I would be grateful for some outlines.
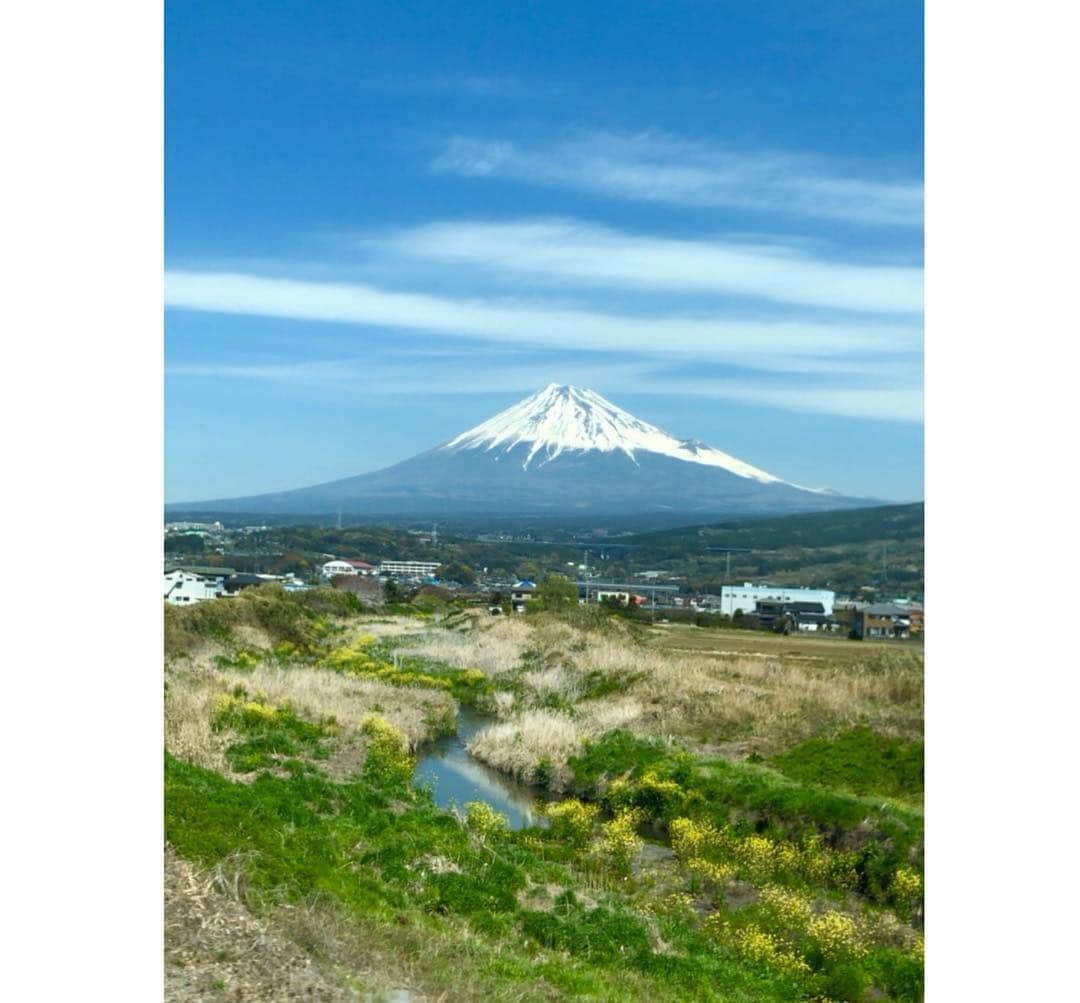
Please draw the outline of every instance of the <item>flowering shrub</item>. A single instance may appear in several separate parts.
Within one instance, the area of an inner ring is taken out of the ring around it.
[[[488,677],[478,669],[451,670],[443,675],[417,669],[417,659],[405,659],[408,668],[400,667],[392,662],[379,657],[371,650],[376,640],[372,635],[363,635],[351,644],[333,649],[324,656],[323,661],[328,668],[360,678],[371,678],[396,686],[418,686],[453,692],[460,698],[470,699],[488,686]]]
[[[477,834],[481,839],[486,840],[492,836],[506,832],[509,827],[508,818],[484,802],[474,801],[466,804],[466,826]]]
[[[808,936],[817,946],[825,958],[831,961],[860,958],[867,953],[866,947],[859,935],[857,924],[851,917],[837,911],[831,910],[811,919],[807,926]]]
[[[650,816],[660,818],[667,817],[684,799],[684,792],[678,783],[673,780],[660,778],[655,772],[650,770],[644,774],[638,784],[636,803],[645,810]]]
[[[667,818],[685,804],[687,794],[676,781],[663,778],[654,770],[647,770],[639,780],[634,781],[624,778],[615,779],[609,786],[605,795],[605,802],[614,812],[635,806],[643,809],[649,817],[660,819]]]
[[[700,857],[693,857],[686,861],[686,869],[693,875],[712,885],[721,886],[725,885],[734,878],[736,873],[734,868],[726,865],[718,864]]]
[[[808,926],[814,914],[812,901],[808,896],[774,885],[767,885],[759,894],[758,905],[769,914],[778,924],[790,929],[803,930]]]
[[[635,785],[626,778],[617,778],[610,783],[604,795],[604,801],[612,811],[616,811],[632,807],[634,803],[635,791]]]
[[[321,746],[320,739],[339,733],[340,728],[331,716],[315,722],[300,718],[290,703],[275,707],[263,693],[250,698],[243,687],[237,686],[231,694],[222,694],[217,701],[210,727],[216,732],[228,729],[239,733],[245,739],[230,746],[226,752],[234,768],[240,772],[247,772],[273,764],[278,756],[296,756],[305,750],[317,758],[324,758],[327,754]]]
[[[487,682],[487,675],[482,671],[475,668],[463,670],[455,674],[455,678],[458,683],[462,685],[475,687],[482,685]]]
[[[891,885],[891,895],[899,910],[905,917],[910,916],[913,907],[922,893],[922,880],[918,873],[908,868],[900,867],[894,873]]]
[[[364,777],[399,786],[410,782],[415,763],[406,751],[404,737],[400,731],[380,716],[372,714],[364,718],[360,729],[367,740],[367,755],[364,766]]]
[[[703,931],[715,940],[729,944],[744,957],[753,962],[766,965],[789,975],[802,976],[810,974],[811,970],[806,961],[787,947],[776,937],[753,923],[734,930],[719,913],[713,913],[704,922]]]
[[[802,845],[757,834],[739,838],[729,826],[719,828],[706,821],[697,821],[687,818],[677,818],[670,823],[669,828],[673,849],[684,864],[696,857],[731,865],[739,875],[757,884],[772,882],[779,878],[802,878],[813,884],[828,885],[842,889],[854,888],[858,880],[854,854],[840,853],[824,848],[818,836],[809,837]]]
[[[768,880],[780,867],[777,857],[777,847],[771,839],[758,835],[752,835],[740,840],[725,840],[725,849],[732,853],[737,862],[738,869],[755,882]]]
[[[701,855],[704,851],[718,848],[720,832],[708,822],[696,822],[688,818],[677,818],[670,823],[669,830],[673,849],[680,858],[688,858]]]
[[[630,861],[642,848],[643,842],[636,832],[636,828],[644,818],[644,813],[638,808],[623,810],[613,819],[601,825],[602,835],[594,848],[594,852],[605,864],[618,873],[624,873],[628,870]]]
[[[576,847],[584,846],[591,834],[599,809],[594,805],[587,805],[573,797],[547,807],[547,815],[550,820],[552,834]]]
[[[226,669],[231,669],[243,671],[248,671],[255,668],[264,657],[262,652],[252,649],[242,649],[232,656],[224,655],[217,655],[214,660],[219,667]]]

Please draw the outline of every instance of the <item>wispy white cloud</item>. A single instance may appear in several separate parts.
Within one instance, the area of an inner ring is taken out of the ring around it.
[[[739,151],[656,132],[622,135],[599,132],[588,132],[543,144],[458,136],[451,139],[429,165],[433,171],[477,178],[499,178],[581,190],[624,199],[697,207],[723,207],[874,225],[920,227],[923,220],[923,188],[916,180],[881,180],[859,176],[824,158],[786,152],[764,151]]]
[[[727,241],[684,240],[635,235],[570,219],[528,219],[499,223],[465,222],[432,224],[401,231],[382,240],[380,245],[404,256],[479,267],[489,272],[542,276],[570,286],[593,284],[632,290],[653,290],[713,294],[859,312],[921,314],[923,279],[922,268],[854,265],[815,257],[803,249],[774,244],[753,246]]]
[[[178,309],[332,322],[451,335],[499,343],[617,352],[635,352],[670,357],[735,360],[750,367],[762,355],[775,362],[779,353],[817,357],[864,353],[914,352],[921,349],[921,329],[916,323],[858,322],[822,320],[739,318],[698,313],[676,313],[623,315],[594,309],[521,300],[470,299],[386,290],[363,284],[325,283],[224,272],[171,271],[166,274],[165,305]]]
[[[918,423],[923,422],[923,392],[920,386],[855,387],[841,386],[801,386],[797,389],[763,385],[749,381],[719,380],[714,382],[683,387],[681,392],[706,395],[735,402],[768,406],[790,411],[833,414],[844,417]]]
[[[923,400],[919,384],[905,381],[900,385],[819,385],[779,386],[751,378],[678,376],[658,370],[655,360],[629,360],[594,362],[557,360],[523,363],[499,358],[480,370],[468,354],[447,360],[419,380],[408,358],[352,357],[301,363],[283,362],[249,363],[170,363],[166,370],[168,377],[188,377],[268,383],[294,388],[313,388],[333,392],[342,388],[364,386],[366,396],[392,395],[396,397],[423,394],[529,393],[548,380],[595,386],[607,394],[666,394],[771,407],[793,412],[830,414],[853,418],[921,423]]]

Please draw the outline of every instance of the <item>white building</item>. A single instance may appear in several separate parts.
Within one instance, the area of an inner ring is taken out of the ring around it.
[[[381,575],[412,577],[424,577],[433,576],[439,566],[439,562],[411,561],[382,560],[379,569]]]
[[[820,603],[824,608],[824,614],[832,616],[835,597],[835,593],[831,590],[797,588],[777,586],[756,586],[750,583],[739,586],[722,586],[720,597],[720,612],[732,617],[737,610],[745,614],[754,612],[758,601],[796,602],[805,602]]]
[[[193,571],[181,568],[164,574],[164,597],[167,603],[181,605],[215,598],[222,595],[226,575]]]
[[[342,575],[354,575],[358,574],[358,570],[351,562],[344,560],[331,560],[322,565],[320,570],[323,577],[329,579]]]

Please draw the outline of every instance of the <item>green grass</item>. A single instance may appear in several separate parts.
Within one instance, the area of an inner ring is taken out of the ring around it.
[[[833,738],[813,738],[770,760],[771,765],[787,776],[803,783],[847,791],[861,795],[874,794],[917,802],[922,800],[924,781],[924,756],[923,743],[885,737],[863,727],[845,732]]]
[[[307,649],[318,641],[329,625],[331,618],[346,618],[362,612],[364,608],[355,595],[328,588],[320,588],[288,594],[280,585],[272,583],[244,590],[235,597],[202,602],[182,607],[165,603],[165,653],[171,656],[189,654],[201,644],[210,641],[226,644],[234,642],[237,626],[255,627],[265,632],[273,645],[287,641],[298,649]]]
[[[426,796],[396,779],[385,783],[375,773],[348,783],[335,783],[298,764],[289,764],[289,776],[260,775],[250,784],[237,783],[166,755],[166,837],[181,855],[208,866],[237,854],[243,860],[252,902],[323,898],[364,923],[401,924],[403,915],[415,923],[466,923],[474,935],[487,944],[487,966],[498,956],[499,979],[519,982],[523,990],[540,978],[570,997],[616,998],[621,984],[626,998],[776,1001],[793,999],[791,982],[767,970],[758,971],[721,950],[707,949],[691,930],[681,931],[685,943],[697,949],[676,955],[657,953],[650,945],[646,921],[615,904],[586,908],[567,899],[559,915],[520,908],[515,894],[529,882],[553,882],[572,888],[575,880],[565,867],[547,860],[529,844],[528,833],[506,833],[482,845],[451,815],[438,811]],[[424,862],[437,858],[450,864],[440,874],[427,869]],[[565,952],[564,959],[554,963],[549,951]]]
[[[866,918],[894,911],[906,921],[921,898],[922,746],[859,729],[802,743],[767,763],[696,757],[672,744],[617,729],[588,744],[572,762],[574,794],[597,803],[580,840],[561,839],[559,828],[516,831],[461,822],[410,785],[414,765],[395,730],[374,715],[361,725],[366,751],[362,773],[336,782],[319,766],[338,727],[333,720],[307,720],[289,706],[272,706],[238,686],[219,702],[212,725],[234,736],[226,754],[242,783],[166,755],[166,836],[179,854],[208,868],[224,862],[242,869],[245,905],[269,916],[282,901],[315,909],[392,959],[399,955],[417,991],[496,1000],[552,998],[765,1001],[809,999],[865,1000],[870,985],[898,1002],[922,999],[922,964],[912,928],[898,940],[871,936],[858,959],[825,957],[810,930],[783,925],[755,895],[779,887],[810,900],[817,911],[836,909]],[[464,702],[483,704],[493,686],[483,674],[410,654],[407,641],[363,639],[347,647],[340,593],[302,603],[274,591],[251,590],[235,600],[200,604],[173,617],[173,640],[188,652],[205,639],[228,638],[220,667],[241,673],[264,658],[300,673],[323,664],[357,675],[393,676],[400,684],[437,686]],[[676,856],[652,853],[653,864],[617,869],[603,854],[604,820],[627,808],[640,809],[654,839],[676,819],[689,819],[713,840],[690,852],[678,826],[670,828]],[[806,960],[801,969],[750,952],[739,936],[769,932]],[[267,636],[265,651],[239,645],[239,624],[258,625]],[[590,698],[605,696],[612,682],[596,672],[584,677]],[[753,889],[736,907],[725,901],[733,882]],[[728,878],[711,877],[696,864],[732,869]],[[901,901],[900,868],[907,875],[908,899]],[[764,865],[748,852],[765,846]]]
[[[622,802],[643,808],[651,818],[666,823],[677,817],[690,817],[721,826],[730,825],[743,836],[758,833],[796,841],[814,832],[836,846],[854,847],[860,891],[873,901],[889,903],[892,877],[897,868],[914,866],[921,871],[923,816],[910,808],[794,780],[765,765],[721,759],[699,760],[654,740],[642,739],[618,729],[587,745],[581,756],[571,759],[575,790],[580,796],[598,798],[609,781],[628,776],[629,786],[619,789]]]
[[[334,720],[314,722],[300,718],[290,706],[272,707],[260,701],[246,701],[247,695],[242,686],[237,686],[231,697],[225,698],[211,725],[215,731],[229,730],[241,738],[226,748],[226,755],[237,772],[245,773],[267,768],[301,756],[313,759],[326,759],[329,754],[322,741],[338,732]]]

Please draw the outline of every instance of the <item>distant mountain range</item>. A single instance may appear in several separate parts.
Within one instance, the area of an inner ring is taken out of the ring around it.
[[[873,504],[871,499],[848,498],[831,491],[798,486],[694,439],[680,439],[629,414],[591,389],[552,384],[435,448],[387,468],[315,486],[248,497],[170,504],[169,511],[279,515],[406,516],[546,516],[667,514],[692,516],[807,512]]]

